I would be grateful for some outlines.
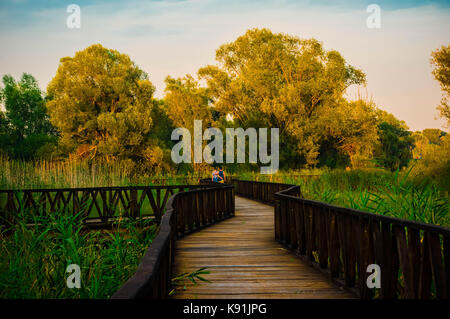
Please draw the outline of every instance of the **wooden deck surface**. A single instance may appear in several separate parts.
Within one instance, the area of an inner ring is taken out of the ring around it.
[[[351,294],[334,286],[322,273],[306,264],[274,240],[274,224],[273,207],[236,196],[236,216],[195,233],[188,235],[177,242],[174,270],[175,275],[196,270],[202,267],[208,267],[212,274],[204,275],[211,283],[202,282],[198,285],[186,284],[186,291],[179,287],[173,297],[186,299],[219,298],[223,299],[238,298],[312,298],[316,299],[327,298],[355,298]]]

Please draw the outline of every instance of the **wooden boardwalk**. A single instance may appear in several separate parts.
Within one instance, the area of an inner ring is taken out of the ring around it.
[[[236,216],[195,233],[188,235],[177,241],[174,275],[194,271],[202,267],[208,267],[212,274],[203,276],[212,282],[208,283],[201,282],[198,286],[187,282],[185,290],[179,288],[173,298],[195,299],[208,298],[313,298],[318,299],[333,298],[355,298],[351,294],[334,286],[322,273],[306,264],[274,240],[274,218],[273,207],[236,196]]]

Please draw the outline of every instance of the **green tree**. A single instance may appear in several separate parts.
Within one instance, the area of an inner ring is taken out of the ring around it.
[[[210,127],[212,120],[212,114],[209,105],[209,101],[206,89],[201,87],[197,81],[190,75],[187,75],[182,78],[173,78],[169,76],[165,79],[166,86],[165,91],[165,95],[166,111],[168,116],[176,127],[183,127],[189,129],[192,135],[193,130],[194,120],[202,120],[203,126]]]
[[[62,58],[56,74],[48,86],[47,90],[49,99],[47,103],[52,122],[61,133],[61,144],[68,153],[83,158],[102,158],[108,161],[118,159],[129,159],[136,163],[141,163],[154,168],[158,167],[163,161],[164,153],[157,141],[151,135],[153,123],[152,112],[154,105],[153,94],[155,90],[146,73],[139,68],[127,55],[105,48],[99,44],[96,44],[76,53],[75,56]]]
[[[165,110],[167,115],[171,120],[175,127],[182,127],[188,129],[193,137],[194,124],[194,120],[201,120],[203,128],[212,127],[213,117],[212,111],[209,105],[210,101],[208,97],[207,89],[200,86],[198,82],[189,74],[182,78],[173,78],[169,76],[165,79],[166,86],[165,91]],[[194,168],[194,170],[203,169],[207,169],[208,164],[202,163],[186,164],[182,163],[178,165],[178,169],[182,170]],[[191,143],[191,154],[193,154],[194,143]],[[206,141],[203,141],[203,145],[206,145]]]
[[[322,136],[321,140],[322,152],[320,159],[324,155],[333,154],[333,149],[338,152],[335,156],[337,162],[346,163],[345,158],[348,158],[348,164],[355,168],[365,167],[369,165],[369,161],[373,155],[375,147],[378,142],[377,122],[375,105],[361,100],[356,101],[343,102],[337,107],[324,108],[320,117],[317,122],[317,130]],[[326,141],[327,148],[323,147],[323,141]]]
[[[207,82],[210,95],[217,111],[223,116],[231,114],[240,127],[280,127],[280,161],[299,164],[305,163],[311,165],[317,164],[322,135],[317,129],[324,108],[337,108],[343,100],[343,93],[349,85],[364,83],[365,77],[361,71],[347,64],[338,51],[325,51],[321,43],[314,39],[306,40],[283,34],[275,34],[266,29],[253,29],[233,42],[222,45],[216,52],[216,60],[220,62],[218,66],[207,66],[199,70],[199,76]]]
[[[7,154],[8,148],[10,144],[9,135],[9,122],[5,114],[6,113],[1,110],[0,111],[0,152],[3,152]]]
[[[443,46],[439,49],[432,52],[431,64],[434,66],[432,73],[437,81],[440,83],[441,88],[443,92],[441,103],[438,107],[441,116],[447,120],[447,125],[450,125],[450,105],[448,104],[448,100],[450,96],[450,45],[446,46],[448,47]]]
[[[56,143],[56,133],[49,121],[45,104],[45,100],[36,80],[32,75],[24,73],[18,83],[10,74],[3,77],[3,86],[0,96],[5,108],[5,112],[0,115],[0,144],[4,151],[15,158],[30,159],[37,155],[40,148],[48,144],[52,144]]]
[[[424,129],[422,132],[423,135],[428,139],[429,143],[434,143],[432,144],[440,145],[441,141],[441,137],[442,137],[447,134],[445,132],[440,130],[441,129]]]
[[[438,143],[431,142],[423,132],[415,132],[413,136],[415,140],[415,146],[413,150],[413,156],[415,160],[412,173],[417,177],[424,178],[430,178],[435,181],[437,181],[439,185],[448,191],[450,188],[450,134],[443,134],[439,139]]]
[[[409,130],[409,128],[405,122],[396,118],[394,115],[388,112],[381,109],[377,108],[375,112],[376,112],[377,123],[378,125],[384,122],[385,122],[391,125],[405,130]]]
[[[378,128],[380,143],[375,156],[376,160],[378,164],[393,171],[407,166],[412,157],[412,151],[414,144],[414,139],[409,131],[401,127],[395,126],[386,122],[383,122],[379,124]]]

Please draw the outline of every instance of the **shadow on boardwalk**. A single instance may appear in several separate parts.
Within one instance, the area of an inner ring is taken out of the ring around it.
[[[176,256],[174,268],[174,274],[194,271],[202,267],[208,267],[212,274],[203,276],[212,283],[202,282],[198,285],[186,284],[186,290],[178,289],[173,298],[220,298],[224,299],[237,298],[315,298],[319,299],[334,298],[355,298],[351,294],[335,286],[322,274],[299,259],[291,252],[285,249],[274,240],[274,222],[273,207],[236,196],[236,216],[200,231],[187,236],[177,242]]]

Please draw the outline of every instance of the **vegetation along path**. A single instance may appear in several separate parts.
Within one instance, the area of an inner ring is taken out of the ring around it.
[[[204,276],[209,282],[202,282],[196,285],[186,283],[186,290],[178,289],[173,298],[321,298],[353,298],[351,294],[335,286],[319,271],[309,266],[274,240],[274,216],[273,207],[240,197],[236,197],[236,215],[232,218],[207,228],[199,232],[191,234],[177,241],[174,275],[194,271],[206,266],[211,273]]]

